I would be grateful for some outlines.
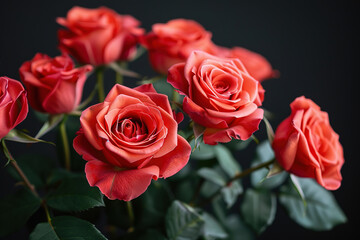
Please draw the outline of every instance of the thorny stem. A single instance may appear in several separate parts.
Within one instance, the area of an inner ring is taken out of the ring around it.
[[[11,154],[7,147],[5,143],[5,140],[2,140],[2,144],[5,155],[8,157],[11,164],[19,175],[23,181],[25,185],[36,197],[40,198],[40,197],[35,188],[33,184],[31,184],[31,183],[25,174],[19,166],[16,161]],[[45,201],[44,202],[43,200],[41,204],[44,209],[47,220],[51,226],[51,219],[49,211]]]
[[[34,185],[32,185],[24,173],[19,166],[16,161],[12,158],[10,162],[13,167],[14,167],[16,171],[24,182],[25,184],[33,194],[37,197],[39,197],[39,196],[35,189]]]

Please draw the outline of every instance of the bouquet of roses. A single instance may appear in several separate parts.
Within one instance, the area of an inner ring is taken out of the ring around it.
[[[265,90],[261,84],[263,80],[279,77],[278,73],[262,55],[240,47],[228,48],[216,45],[211,38],[211,33],[193,20],[175,19],[165,23],[155,23],[147,34],[140,26],[140,22],[132,16],[119,14],[105,7],[94,9],[75,7],[57,21],[63,28],[57,32],[61,55],[54,57],[39,52],[19,68],[21,82],[7,77],[0,77],[0,136],[4,162],[11,176],[17,181],[16,191],[0,201],[0,236],[7,236],[27,223],[30,218],[38,220],[30,229],[30,239],[240,239],[251,239],[262,233],[274,220],[278,203],[285,207],[291,219],[303,227],[315,230],[328,230],[338,224],[346,222],[346,218],[329,190],[340,188],[342,177],[340,171],[344,162],[343,151],[339,138],[330,125],[328,115],[313,101],[302,96],[298,97],[290,104],[291,115],[282,121],[274,132],[271,122],[272,114],[261,107],[265,97]],[[13,155],[7,146],[10,141],[29,144],[41,144],[45,147],[58,149],[58,156],[30,155],[19,153]],[[28,103],[43,126],[34,137],[25,131],[16,129],[17,125],[26,119],[29,110]],[[141,70],[128,69],[128,63],[137,60],[146,51],[150,64],[157,73],[154,78],[141,76]],[[88,96],[83,97],[83,90],[87,80],[92,73],[97,80]],[[254,149],[253,159],[247,167],[242,155],[245,148]],[[255,135],[262,123],[266,134],[266,139],[258,139]],[[105,92],[104,81],[113,81],[114,85],[109,92]],[[104,71],[115,71],[115,79],[104,78]],[[44,140],[47,134],[52,131],[57,132],[58,138]],[[134,88],[127,87],[123,78],[132,78],[130,85],[139,84]],[[242,178],[250,178],[248,185],[242,182]]]

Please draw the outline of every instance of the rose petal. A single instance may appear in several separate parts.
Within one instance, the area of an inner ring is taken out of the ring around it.
[[[167,82],[168,82],[182,94],[189,96],[189,80],[184,77],[184,71],[185,63],[178,63],[169,68],[168,73]]]
[[[105,103],[100,103],[92,106],[84,110],[81,115],[80,120],[81,126],[86,137],[89,141],[93,147],[99,150],[103,149],[103,146],[100,139],[99,140],[96,128],[97,124],[96,119],[96,115],[105,108],[109,108],[108,103],[104,102]]]
[[[123,52],[124,42],[125,36],[122,34],[118,34],[115,38],[111,39],[107,45],[105,46],[103,59],[103,63],[105,64],[110,63],[120,58],[121,53]]]
[[[87,162],[85,168],[86,176],[88,181],[91,186],[97,186],[103,194],[112,200],[117,199],[127,201],[129,201],[139,196],[146,191],[147,188],[150,184],[152,179],[157,179],[159,175],[159,168],[153,165],[145,168],[137,169],[119,169],[115,167],[97,160]]]
[[[147,164],[150,165],[154,165],[158,166],[160,170],[159,175],[159,177],[167,178],[173,175],[182,169],[187,163],[189,159],[191,152],[191,147],[187,141],[185,139],[178,135],[177,138],[177,146],[171,151],[165,155],[162,156],[158,158],[154,158]]]
[[[256,111],[249,115],[244,118],[239,118],[235,120],[231,124],[228,128],[223,129],[209,128],[205,129],[203,136],[204,143],[211,145],[215,145],[219,142],[229,142],[233,138],[237,139],[246,140],[252,135],[252,133],[258,130],[259,124],[263,118],[263,109],[257,109]]]
[[[228,127],[227,122],[220,118],[214,118],[210,115],[208,114],[206,110],[195,103],[189,98],[185,97],[183,101],[183,109],[191,118],[191,119],[200,124],[206,127],[222,128],[226,128]]]

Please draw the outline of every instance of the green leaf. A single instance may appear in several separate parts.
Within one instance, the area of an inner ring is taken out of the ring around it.
[[[204,227],[204,220],[194,209],[187,205],[176,200],[172,204],[168,210],[166,216],[166,231],[167,235],[170,240],[194,240],[198,238],[203,233]]]
[[[192,140],[190,143],[191,147],[195,150],[191,152],[191,158],[199,160],[207,160],[215,158],[215,148],[212,146],[205,144],[202,142],[200,142],[199,147],[198,145],[195,149],[195,140]]]
[[[51,224],[47,223],[41,223],[36,226],[34,230],[30,235],[30,240],[72,240],[76,239],[97,240],[107,240],[102,234],[94,225],[89,222],[75,217],[69,216],[60,216],[52,219]]]
[[[228,240],[238,240],[240,235],[241,236],[240,240],[251,240],[255,239],[254,233],[251,230],[243,221],[238,215],[233,214],[229,216],[228,216],[225,221],[225,226],[229,234],[229,236]]]
[[[219,144],[215,146],[215,153],[220,166],[226,172],[229,177],[232,177],[241,172],[241,167],[233,156],[230,150],[228,149],[224,146],[220,144]]]
[[[33,195],[29,190],[25,189],[21,189],[13,194],[9,195],[5,198],[0,200],[0,237],[5,236],[17,230],[24,225],[31,216],[38,210],[41,205],[41,199]]]
[[[39,223],[31,234],[29,239],[32,240],[61,240],[59,236],[57,234],[52,226],[48,223]]]
[[[86,210],[90,208],[104,206],[103,196],[97,187],[90,187],[88,183],[85,178],[81,177],[74,177],[65,179],[64,179],[60,185],[55,191],[51,193],[47,199],[47,204],[51,207],[58,210],[70,212],[81,211]]]
[[[259,158],[261,162],[265,162],[270,160],[274,158],[275,156],[270,143],[267,139],[266,141],[261,142],[256,148],[256,154],[258,158]]]
[[[60,123],[64,116],[65,115],[61,114],[59,115],[49,115],[48,119],[44,124],[37,134],[36,134],[35,138],[39,138],[41,137],[53,129]]]
[[[270,170],[263,168],[256,171],[251,174],[251,182],[254,187],[258,188],[271,189],[277,187],[283,183],[286,179],[288,175],[285,171],[280,172],[276,173],[271,173],[273,168],[277,164],[273,164]],[[252,161],[251,165],[252,167],[268,161],[274,158],[274,153],[269,142],[270,141],[264,141],[258,145],[256,149],[256,158]],[[273,176],[269,177],[269,175],[270,174]]]
[[[27,134],[22,131],[16,129],[12,129],[4,138],[5,140],[18,142],[23,143],[40,143],[38,142],[47,143],[52,145],[56,145],[54,143],[47,141],[42,140],[37,138],[35,138]]]
[[[166,77],[158,79],[152,83],[157,92],[163,94],[167,95],[169,99],[171,99],[174,89],[171,84],[170,84],[166,81]]]
[[[262,190],[256,190],[249,188],[245,193],[244,199],[241,208],[241,212],[245,221],[259,234],[265,230],[267,226],[269,226],[273,221],[275,217],[276,209],[276,198],[273,194],[268,191]]]
[[[235,203],[239,196],[243,191],[243,190],[242,186],[239,180],[235,181],[233,181],[230,185],[222,188],[221,193],[222,196],[228,208],[232,207]]]
[[[292,185],[296,191],[299,195],[303,202],[305,208],[306,208],[306,204],[307,205],[304,193],[301,187],[301,185],[298,179],[295,175],[291,174],[290,173],[290,178]],[[304,213],[305,215],[305,212]]]
[[[298,192],[290,185],[286,185],[281,188],[279,198],[280,202],[287,210],[291,218],[300,225],[309,229],[322,231],[331,229],[335,226],[346,222],[347,220],[346,216],[338,205],[332,193],[323,188],[312,179],[301,178],[297,178],[303,192],[306,202],[306,206],[304,206],[303,201]]]
[[[223,227],[218,222],[214,217],[209,214],[205,212],[204,211],[201,215],[204,220],[204,236],[206,240],[221,239],[227,238],[228,235],[227,234]]]
[[[219,173],[214,170],[213,169],[204,167],[205,168],[202,168],[197,172],[199,176],[200,176],[207,180],[220,186],[224,186],[226,185],[226,181]]]
[[[206,181],[202,184],[200,192],[203,197],[208,198],[210,197],[218,191],[221,187],[221,186],[210,181]],[[190,183],[189,186],[189,188],[193,188],[193,184]],[[188,189],[187,191],[189,191]]]

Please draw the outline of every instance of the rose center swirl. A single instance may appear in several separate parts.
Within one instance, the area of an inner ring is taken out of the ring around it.
[[[113,125],[113,132],[114,132],[121,138],[127,141],[134,142],[142,141],[147,136],[148,132],[146,127],[144,123],[138,119],[130,118],[125,118],[127,119],[122,119],[117,122],[117,123]]]

